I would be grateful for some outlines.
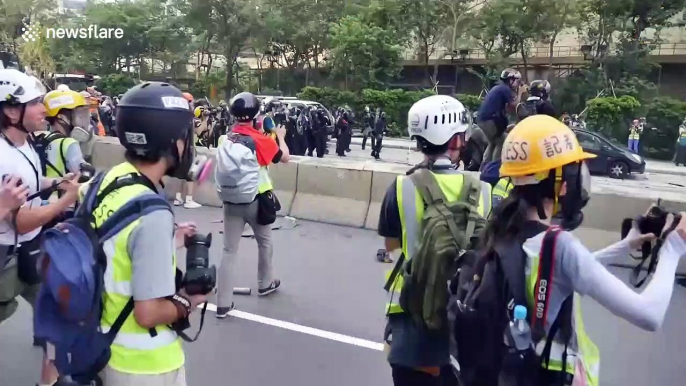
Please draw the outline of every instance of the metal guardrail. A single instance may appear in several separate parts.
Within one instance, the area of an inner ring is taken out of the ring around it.
[[[651,50],[651,55],[686,55],[686,43],[661,43]],[[576,46],[553,46],[553,57],[559,58],[564,57],[582,57],[584,56],[581,50],[581,45]],[[550,48],[546,46],[537,46],[529,48],[527,58],[546,58],[550,56]],[[444,59],[462,60],[459,52],[456,54],[447,50],[438,50],[430,55],[429,60]],[[472,60],[486,59],[485,51],[478,49],[470,49],[468,54],[465,59]],[[404,60],[422,60],[422,56],[411,52],[405,52]],[[519,56],[519,53],[512,56]]]

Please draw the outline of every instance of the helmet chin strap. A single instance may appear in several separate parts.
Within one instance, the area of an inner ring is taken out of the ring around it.
[[[25,127],[23,123],[24,118],[26,109],[26,104],[22,104],[21,106],[21,110],[19,119],[17,123],[12,125],[19,130],[27,134],[29,134],[29,132]]]

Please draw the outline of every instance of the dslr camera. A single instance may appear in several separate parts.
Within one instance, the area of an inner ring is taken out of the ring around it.
[[[642,234],[654,234],[657,238],[654,244],[651,242],[644,242],[641,247],[641,256],[636,260],[640,260],[639,264],[633,268],[630,277],[630,283],[637,288],[643,285],[650,274],[654,272],[657,264],[659,251],[665,239],[671,231],[675,229],[681,218],[681,214],[670,212],[661,206],[661,200],[658,199],[657,204],[651,208],[646,215],[640,216],[635,219],[628,218],[623,220],[621,227],[621,236],[624,240],[632,228],[635,220],[638,231]],[[669,213],[674,215],[674,220],[671,226],[663,232]],[[639,279],[642,270],[648,270],[643,278]],[[648,262],[648,266],[644,267],[646,262]]]
[[[212,233],[206,235],[196,234],[192,236],[186,236],[184,242],[187,251],[186,258],[186,271],[182,282],[182,286],[188,295],[208,294],[213,290],[216,285],[216,266],[209,266],[209,250],[211,246],[212,238]]]

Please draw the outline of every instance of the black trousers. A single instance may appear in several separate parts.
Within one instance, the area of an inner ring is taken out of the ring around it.
[[[341,156],[345,155],[345,152],[349,147],[351,139],[351,132],[349,127],[347,128],[341,128],[337,140],[336,149],[337,155]]]
[[[372,155],[377,158],[379,158],[383,140],[383,134],[377,134],[379,135],[372,134]]]
[[[317,155],[318,158],[323,158],[326,152],[328,137],[327,129],[325,127],[321,127],[315,135],[315,139]]]
[[[458,382],[449,365],[441,368],[440,376],[434,376],[425,372],[402,366],[392,365],[392,376],[394,386],[459,386]]]
[[[317,142],[316,133],[312,130],[308,130],[304,133],[306,134],[307,148],[307,156],[313,156],[314,151],[317,146]]]
[[[375,146],[375,142],[376,138],[372,129],[368,127],[364,130],[363,135],[362,146],[362,150],[365,150],[366,144],[368,137],[371,137],[371,142],[372,150],[374,150]]]

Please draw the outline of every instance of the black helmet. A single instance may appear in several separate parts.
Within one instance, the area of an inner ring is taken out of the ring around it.
[[[235,117],[238,122],[251,122],[256,117],[260,110],[260,102],[256,96],[248,92],[243,92],[236,95],[230,102],[230,113]]]
[[[536,80],[531,83],[529,88],[531,97],[532,96],[540,97],[542,99],[547,99],[551,91],[551,84],[546,80]]]
[[[117,107],[116,133],[121,143],[126,149],[130,150],[143,157],[155,158],[170,155],[174,158],[174,165],[167,174],[185,178],[194,156],[193,135],[193,114],[189,108],[188,102],[179,89],[167,83],[157,82],[145,82],[130,89],[122,97]],[[176,143],[179,139],[185,140],[186,144],[183,156],[179,154]]]

